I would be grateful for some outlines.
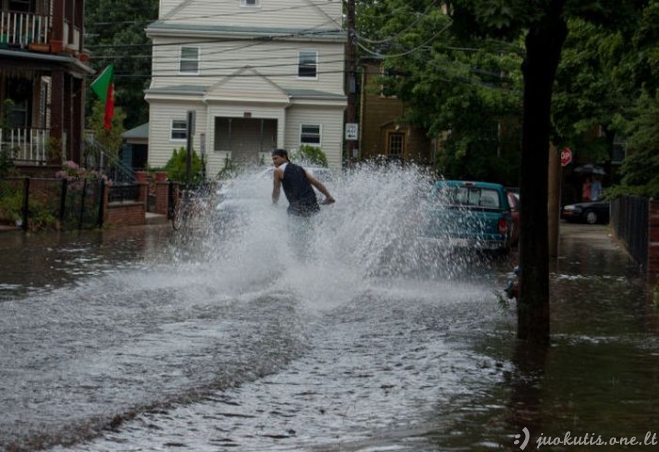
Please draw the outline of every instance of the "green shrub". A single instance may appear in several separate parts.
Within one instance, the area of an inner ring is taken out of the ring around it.
[[[327,158],[325,153],[321,148],[309,145],[301,145],[298,151],[291,153],[290,159],[297,162],[301,162],[305,164],[326,167],[328,166]]]
[[[22,190],[11,189],[7,190],[2,190],[2,195],[0,198],[0,218],[7,220],[16,225],[20,225],[23,220],[23,206],[24,200]],[[37,200],[30,198],[28,208],[28,212],[29,230],[34,231],[50,229],[57,229],[57,218],[51,213],[47,207]]]
[[[194,150],[192,156],[191,180],[187,182],[187,168],[186,164],[187,158],[187,152],[185,147],[181,147],[178,151],[174,148],[172,156],[165,166],[165,170],[167,171],[167,176],[170,180],[189,183],[198,183],[202,181],[202,163],[200,158]]]

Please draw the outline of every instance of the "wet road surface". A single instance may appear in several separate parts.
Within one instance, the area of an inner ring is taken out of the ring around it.
[[[4,256],[0,328],[0,446],[6,450],[131,451],[187,450],[192,451],[372,451],[519,450],[514,437],[526,428],[534,442],[540,436],[593,433],[604,436],[645,436],[659,416],[657,312],[648,300],[641,276],[602,226],[563,224],[560,254],[551,274],[553,346],[544,352],[526,350],[515,341],[515,305],[502,306],[498,300],[512,263],[503,261],[415,278],[402,271],[399,276],[373,273],[374,258],[360,244],[379,245],[376,236],[353,237],[342,231],[364,218],[338,203],[334,215],[320,218],[324,239],[317,245],[315,261],[289,258],[285,240],[273,241],[283,230],[276,210],[267,222],[254,222],[254,233],[218,244],[202,233],[192,244],[162,227],[48,236],[0,236]],[[589,450],[569,445],[555,450]]]

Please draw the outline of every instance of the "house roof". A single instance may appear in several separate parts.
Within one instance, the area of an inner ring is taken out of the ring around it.
[[[146,123],[129,130],[122,133],[122,138],[127,139],[148,139],[149,131],[149,123]]]
[[[256,40],[278,38],[302,39],[306,41],[323,40],[339,41],[343,42],[347,40],[347,34],[345,30],[334,28],[317,28],[311,29],[276,27],[250,27],[226,25],[204,25],[185,23],[176,23],[157,21],[152,23],[145,29],[148,36],[152,35],[165,34],[169,36],[176,35],[205,35],[203,36],[223,35],[242,36]]]
[[[211,92],[215,85],[211,86],[172,85],[174,86],[168,86],[156,88],[150,88],[146,90],[147,93],[152,94],[187,94],[206,95]],[[310,89],[283,89],[284,94],[293,99],[314,99],[337,100],[346,100],[346,95],[333,93]]]
[[[319,99],[344,99],[347,97],[345,95],[320,91],[311,89],[288,89],[290,90],[285,90],[287,95],[288,95],[292,98]]]
[[[206,93],[210,87],[208,86],[186,85],[172,85],[174,86],[169,86],[154,88],[149,88],[145,90],[145,93],[156,93],[169,94],[198,95],[202,95]]]

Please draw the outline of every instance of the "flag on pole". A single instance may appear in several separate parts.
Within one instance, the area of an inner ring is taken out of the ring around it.
[[[113,65],[109,64],[103,71],[91,84],[90,86],[99,98],[104,104],[104,128],[109,131],[111,128],[111,124],[114,112],[114,95],[113,72]]]

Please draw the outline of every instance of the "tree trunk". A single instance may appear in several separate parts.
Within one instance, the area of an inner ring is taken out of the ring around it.
[[[565,0],[553,0],[542,20],[531,28],[526,37],[526,56],[522,68],[524,80],[524,98],[520,187],[521,206],[520,211],[521,230],[520,235],[520,297],[518,301],[518,338],[537,344],[549,344],[550,329],[549,308],[549,269],[547,204],[548,198],[548,161],[551,100],[556,71],[567,32],[567,27],[562,15]]]

